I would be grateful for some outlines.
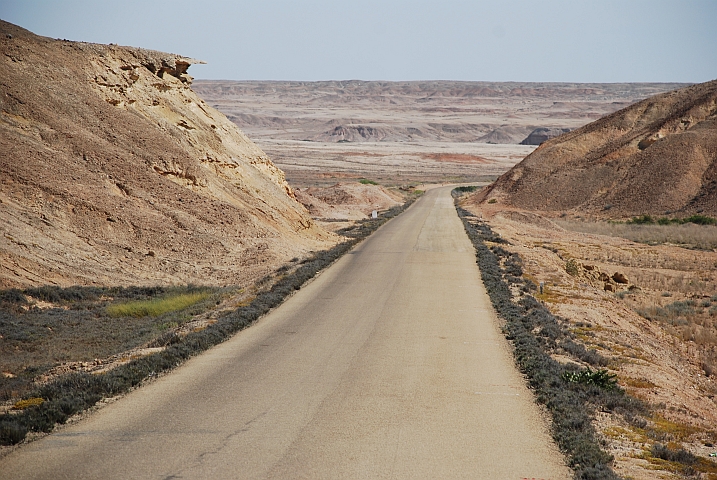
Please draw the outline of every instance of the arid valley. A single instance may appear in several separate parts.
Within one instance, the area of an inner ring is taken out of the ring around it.
[[[192,79],[190,67],[200,60],[141,48],[50,39],[0,20],[0,478],[83,478],[145,476],[216,478],[240,474],[241,478],[464,478],[717,479],[717,83],[562,83],[425,81],[241,81]]]
[[[565,130],[572,130],[643,98],[680,87],[676,84],[538,84],[471,82],[253,82],[197,81],[192,87],[205,101],[224,113],[260,146],[286,174],[291,183],[299,187],[318,184],[325,185],[346,179],[369,178],[386,185],[404,185],[427,183],[485,181],[503,173],[528,154],[542,141]],[[535,129],[545,129],[548,134],[521,145]]]
[[[615,459],[615,471],[626,478],[646,478],[680,476],[681,466],[646,454],[657,439],[707,458],[716,445],[717,377],[717,225],[619,223],[647,213],[656,217],[680,211],[679,205],[666,205],[661,211],[642,206],[636,195],[625,194],[623,205],[603,208],[616,200],[605,200],[597,210],[569,205],[543,210],[536,204],[516,207],[485,198],[481,203],[464,196],[463,206],[486,220],[511,246],[503,247],[520,255],[526,276],[545,289],[538,298],[573,331],[582,344],[608,358],[608,364],[628,393],[649,403],[654,409],[650,421],[634,426],[619,415],[601,412],[595,425]],[[297,188],[341,189],[340,184],[368,178],[386,186],[405,188],[427,183],[490,182],[535,150],[537,145],[521,145],[534,130],[571,131],[647,97],[680,87],[676,85],[638,84],[616,85],[451,83],[447,82],[386,83],[376,82],[322,82],[316,83],[199,81],[194,87],[206,101],[219,109],[263,147]],[[717,215],[713,200],[684,213]],[[555,354],[564,362],[575,362],[564,352]],[[585,188],[585,180],[574,179],[574,188]],[[715,105],[708,103],[706,119],[713,115]],[[655,204],[649,193],[642,205]],[[559,174],[572,175],[568,164]],[[612,279],[622,273],[621,283]],[[565,268],[576,264],[576,272]]]

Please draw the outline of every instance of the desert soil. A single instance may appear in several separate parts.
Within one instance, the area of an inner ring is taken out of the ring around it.
[[[286,182],[283,174],[265,153],[222,114],[205,103],[190,87],[189,65],[198,61],[180,56],[136,48],[63,41],[37,36],[19,27],[0,21],[0,264],[0,288],[51,285],[250,284],[293,258],[333,245],[340,239],[315,225]]]
[[[652,458],[648,453],[657,438],[674,449],[682,448],[707,459],[717,441],[717,328],[714,311],[707,311],[715,304],[717,288],[717,253],[713,251],[696,251],[672,245],[647,245],[612,236],[582,233],[565,230],[549,219],[534,213],[485,203],[466,207],[488,220],[492,228],[511,243],[506,248],[521,255],[526,278],[545,285],[544,295],[536,295],[552,312],[562,318],[584,344],[610,359],[609,370],[618,375],[619,384],[630,394],[647,402],[653,411],[645,430],[629,425],[618,415],[597,412],[596,425],[615,459],[614,469],[621,477],[638,479],[683,478],[674,465]],[[693,301],[695,313],[664,321],[647,319],[636,312],[680,302]],[[578,271],[574,276],[566,272],[566,262],[571,259],[577,263]],[[628,283],[620,283],[608,278],[619,272],[625,276]]]

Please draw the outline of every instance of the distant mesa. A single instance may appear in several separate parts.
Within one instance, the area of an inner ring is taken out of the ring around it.
[[[390,127],[364,125],[339,125],[330,130],[314,137],[313,140],[323,142],[375,142],[387,140],[397,140],[402,139],[408,135],[399,135]]]
[[[503,125],[492,130],[488,133],[476,139],[477,142],[496,144],[514,144],[519,143],[520,139],[525,138],[526,134],[530,131],[532,127],[528,127],[517,125]]]
[[[357,125],[355,126],[337,126],[329,135],[337,141],[343,140],[354,141],[358,140],[359,138],[363,140],[372,140],[379,141],[383,139],[387,136],[385,130],[369,126]]]
[[[572,130],[568,128],[549,128],[541,127],[533,130],[525,139],[520,142],[521,145],[539,145],[546,141],[559,136]]]
[[[717,80],[653,96],[604,117],[580,128],[545,141],[532,153],[502,176],[492,185],[474,196],[473,201],[557,214],[572,211],[614,218],[642,215],[688,215],[699,214],[717,216]]]

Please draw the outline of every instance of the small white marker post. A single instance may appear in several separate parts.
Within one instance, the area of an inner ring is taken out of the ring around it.
[[[375,210],[373,210],[371,215],[373,219],[376,219],[377,217],[377,211]]]

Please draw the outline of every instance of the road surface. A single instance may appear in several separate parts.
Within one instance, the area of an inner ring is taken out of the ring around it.
[[[0,461],[0,478],[24,479],[237,478],[322,479],[377,478],[396,479],[483,478],[487,479],[570,478],[571,474],[549,436],[546,422],[516,369],[482,283],[472,247],[455,212],[448,187],[429,191],[401,216],[395,218],[257,324],[148,385],[103,408],[79,422],[24,447]]]

